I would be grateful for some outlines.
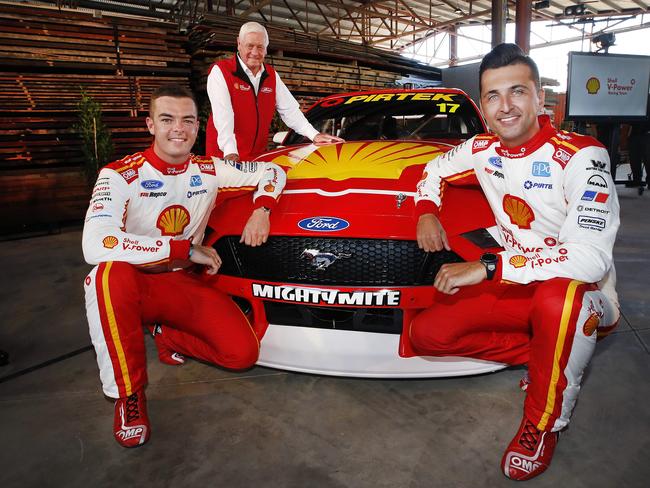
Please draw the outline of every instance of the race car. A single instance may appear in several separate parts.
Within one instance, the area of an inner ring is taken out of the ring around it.
[[[478,185],[461,187],[449,186],[446,190],[440,216],[449,237],[452,251],[427,253],[417,248],[414,209],[415,190],[426,162],[476,134],[486,132],[484,121],[472,100],[461,90],[436,88],[411,90],[391,89],[328,96],[312,106],[305,116],[318,131],[343,137],[345,143],[318,146],[289,131],[280,148],[261,155],[257,160],[274,162],[287,170],[287,186],[271,216],[271,234],[266,244],[252,248],[239,243],[241,231],[251,211],[251,197],[227,198],[217,205],[210,218],[206,244],[214,247],[224,261],[218,275],[209,279],[214,286],[233,296],[249,319],[261,341],[259,365],[301,372],[358,377],[429,377],[477,374],[504,368],[503,364],[466,358],[446,357],[421,357],[409,342],[408,327],[415,314],[430,306],[435,297],[434,278],[442,263],[479,259],[481,253],[500,250],[490,231],[495,220]],[[445,323],[432,323],[431,327],[444,327]]]

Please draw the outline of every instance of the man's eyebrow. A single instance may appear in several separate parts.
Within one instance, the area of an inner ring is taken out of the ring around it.
[[[528,89],[526,85],[522,84],[518,84],[510,87],[510,90],[517,89]]]

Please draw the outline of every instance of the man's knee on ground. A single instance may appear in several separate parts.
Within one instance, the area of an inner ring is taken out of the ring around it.
[[[450,327],[441,326],[440,322],[417,316],[411,323],[409,329],[409,337],[412,344],[416,350],[425,351],[429,353],[439,352],[444,353],[455,342],[456,338],[452,336]]]
[[[222,363],[223,366],[229,369],[236,370],[243,370],[248,369],[255,365],[259,357],[259,347],[257,341],[253,344],[251,343],[248,347],[240,349],[236,351],[230,351],[223,356]]]

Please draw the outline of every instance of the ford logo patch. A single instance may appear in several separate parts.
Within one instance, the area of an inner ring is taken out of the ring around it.
[[[158,180],[146,180],[141,182],[141,186],[145,189],[149,190],[153,190],[161,188],[163,186],[163,182]]]
[[[345,229],[350,225],[348,221],[335,217],[311,217],[300,220],[297,225],[302,229],[310,231],[323,232],[328,232],[337,231]]]

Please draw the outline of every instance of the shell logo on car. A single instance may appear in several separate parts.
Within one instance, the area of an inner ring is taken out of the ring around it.
[[[337,181],[342,181],[350,178],[399,179],[403,170],[410,166],[424,164],[443,152],[439,147],[415,142],[377,142],[359,142],[322,146],[316,146],[312,145],[289,152],[274,159],[273,162],[288,168],[287,175],[288,179],[327,178]]]

